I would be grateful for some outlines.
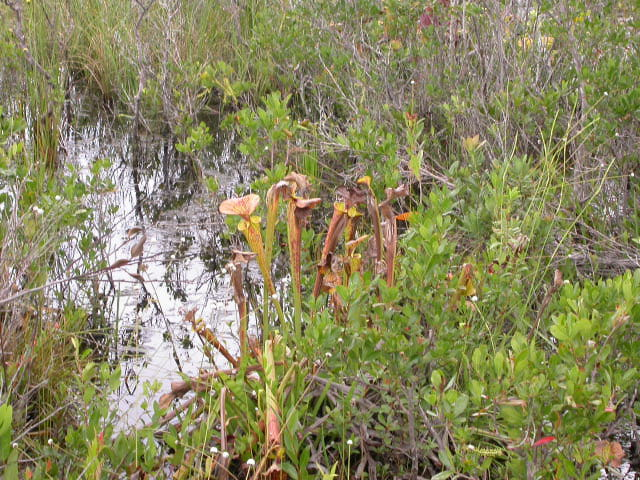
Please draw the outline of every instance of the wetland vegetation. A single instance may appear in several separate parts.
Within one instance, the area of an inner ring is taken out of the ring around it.
[[[514,479],[633,478],[640,465],[639,413],[640,301],[640,5],[635,0],[421,0],[301,1],[221,0],[1,0],[0,9],[0,473],[4,478],[345,479]],[[149,370],[140,380],[134,425],[125,424],[119,394],[135,381],[125,362],[152,331],[169,376]]]

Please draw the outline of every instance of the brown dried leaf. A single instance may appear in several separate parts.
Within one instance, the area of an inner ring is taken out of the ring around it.
[[[402,184],[396,188],[389,188],[385,189],[386,198],[386,202],[390,202],[391,200],[407,196],[410,194],[409,188],[406,184]]]
[[[606,441],[602,440],[596,442],[595,451],[595,455],[598,457],[607,465],[617,468],[621,466],[622,460],[625,456],[624,450],[619,442],[615,441]]]
[[[557,269],[556,269],[554,273],[553,287],[556,289],[560,288],[563,284],[563,276],[561,271]]]
[[[371,236],[370,234],[366,234],[357,238],[346,243],[346,248],[350,250],[352,250],[362,243],[368,240]]]
[[[306,175],[295,172],[291,172],[283,179],[286,181],[295,183],[296,187],[296,193],[299,195],[305,195],[310,188],[311,185]]]
[[[144,279],[141,275],[137,273],[133,273],[127,272],[131,277],[135,279],[141,283],[144,283]]]
[[[197,310],[196,308],[190,310],[185,314],[184,321],[194,324],[195,318],[195,314]]]
[[[257,254],[253,252],[242,251],[233,249],[232,252],[234,255],[233,259],[233,263],[247,264],[250,261],[256,258]]]
[[[321,198],[313,198],[309,199],[303,198],[297,198],[295,201],[296,208],[301,209],[309,209],[314,208],[319,205],[320,205],[322,201]]]
[[[372,196],[372,191],[359,188],[357,189],[348,188],[344,187],[340,187],[337,191],[337,195],[343,199],[344,206],[345,210],[348,210],[354,206],[367,202],[369,197]]]
[[[161,409],[168,409],[171,404],[176,397],[173,393],[166,393],[161,396],[158,403]]]
[[[259,340],[256,336],[252,335],[249,335],[248,339],[248,343],[249,347],[253,353],[254,357],[260,361],[261,361],[262,357],[262,353]]]
[[[174,396],[178,397],[182,396],[191,390],[191,383],[183,380],[179,380],[177,381],[171,382],[171,392]]]
[[[107,268],[110,270],[118,268],[119,268],[128,264],[129,264],[130,260],[131,259],[118,259],[112,264]]]
[[[130,252],[131,258],[133,258],[138,257],[142,255],[144,250],[144,245],[147,239],[146,235],[143,235],[137,243],[132,247]]]
[[[137,235],[137,234],[142,232],[145,230],[141,227],[136,226],[136,227],[129,228],[126,233],[128,238],[130,239]]]
[[[281,197],[290,196],[293,192],[290,183],[284,180],[275,184],[270,187],[267,193],[267,204],[272,205],[274,201],[279,201]]]

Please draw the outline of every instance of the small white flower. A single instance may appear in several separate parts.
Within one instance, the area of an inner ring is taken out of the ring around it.
[[[15,449],[19,448],[18,447],[18,443],[17,442],[13,442],[12,444],[12,448]]]
[[[631,172],[630,175],[632,177],[636,176],[635,175],[634,172]]]
[[[326,352],[325,356],[328,358],[331,358],[332,356],[333,355],[329,352]]]
[[[343,341],[344,341],[342,337],[339,337],[337,340],[338,343],[343,343]]]
[[[268,151],[269,149],[268,145],[267,147],[266,145],[264,148],[265,151]]]
[[[352,446],[353,445],[353,441],[352,439],[348,439],[350,440],[346,440],[348,441],[346,442],[348,446]]]
[[[45,212],[44,211],[43,209],[38,207],[39,206],[34,206],[33,205],[32,210],[36,215],[41,215]]]
[[[478,298],[475,294],[474,296],[471,297],[471,301],[473,302],[477,302]]]
[[[62,199],[63,198],[59,195],[57,195],[54,197],[57,202],[61,201]]]
[[[563,284],[568,284],[571,282],[567,279],[566,278],[563,282]]]
[[[620,137],[620,134],[617,132],[615,132],[614,136],[616,137]]]
[[[605,91],[604,94],[604,96],[608,96],[609,95],[607,91]]]
[[[171,260],[175,260],[176,259],[176,255],[174,254],[173,253],[170,257]]]
[[[257,394],[256,390],[252,390],[251,395],[252,397],[256,397],[257,395]]]
[[[49,438],[47,442],[49,446],[52,446],[53,444],[54,443],[52,438]]]
[[[213,445],[210,449],[210,453],[213,454],[217,454],[218,452],[218,448],[214,446]]]
[[[272,294],[270,298],[273,300],[278,300],[278,296],[275,292],[274,294]]]
[[[227,458],[229,457],[229,453],[227,451],[223,451],[221,455],[222,455],[222,457],[226,459]]]
[[[410,83],[412,85],[416,84],[415,83],[415,80],[411,80]]]
[[[468,445],[467,446],[468,449],[473,451],[474,449],[475,451],[475,446],[470,444]]]
[[[251,467],[255,466],[256,463],[254,459],[253,458],[249,458],[246,463],[249,467]]]

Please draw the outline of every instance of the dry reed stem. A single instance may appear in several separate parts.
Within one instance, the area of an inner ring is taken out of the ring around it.
[[[206,326],[201,318],[196,319],[195,315],[196,309],[193,309],[186,313],[184,320],[191,323],[195,331],[222,354],[230,363],[235,369],[239,365],[237,360],[217,338],[213,332]]]

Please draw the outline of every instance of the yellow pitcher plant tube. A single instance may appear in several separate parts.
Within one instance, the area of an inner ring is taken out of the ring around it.
[[[276,297],[275,287],[271,277],[270,268],[266,255],[260,227],[261,217],[251,215],[258,206],[260,199],[258,195],[250,194],[243,197],[225,200],[220,205],[219,209],[220,213],[227,215],[239,215],[241,218],[238,228],[244,235],[251,249],[256,255],[257,262],[264,279],[265,284],[265,288],[268,292],[272,303],[278,314],[281,324],[284,325],[285,320],[283,310]]]

